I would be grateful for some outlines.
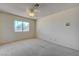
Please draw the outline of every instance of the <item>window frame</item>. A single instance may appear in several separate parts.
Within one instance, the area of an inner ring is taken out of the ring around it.
[[[29,32],[30,30],[30,23],[29,21],[18,20],[14,20],[14,28],[14,32]],[[21,24],[22,30],[20,31],[16,30],[16,23],[15,22],[18,21],[17,23],[20,22],[22,22],[22,26]],[[24,28],[23,23],[23,22],[28,23],[29,29],[29,30],[25,31],[24,30],[23,26]]]

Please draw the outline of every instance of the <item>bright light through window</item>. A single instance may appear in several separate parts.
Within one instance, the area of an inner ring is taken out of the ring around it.
[[[23,22],[23,32],[29,31],[29,23],[27,22]]]
[[[15,32],[25,32],[29,31],[29,22],[19,21],[15,21],[14,23],[15,27],[14,25],[15,28]]]

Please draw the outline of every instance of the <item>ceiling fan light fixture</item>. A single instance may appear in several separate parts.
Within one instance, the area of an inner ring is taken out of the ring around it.
[[[29,12],[29,16],[32,17],[36,16],[35,15],[35,13],[33,12]]]
[[[36,17],[36,16],[38,12],[38,10],[39,4],[35,4],[35,5],[32,6],[34,7],[29,8],[28,12],[28,16],[31,17]]]
[[[33,7],[37,9],[39,6],[39,4],[37,2]]]

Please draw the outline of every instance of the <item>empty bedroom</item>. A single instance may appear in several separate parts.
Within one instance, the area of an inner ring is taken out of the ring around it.
[[[79,23],[79,3],[0,3],[0,56],[79,56],[79,25],[78,27]]]

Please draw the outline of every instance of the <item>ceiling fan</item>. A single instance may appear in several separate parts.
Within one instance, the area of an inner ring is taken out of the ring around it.
[[[39,10],[37,9],[41,6],[37,3],[33,5],[28,9],[28,16],[32,17],[36,17]]]

